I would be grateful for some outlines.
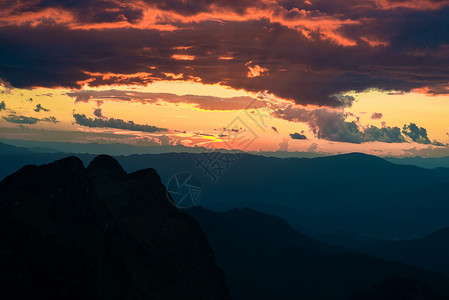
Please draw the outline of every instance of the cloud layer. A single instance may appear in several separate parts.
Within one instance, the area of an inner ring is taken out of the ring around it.
[[[10,115],[1,117],[6,121],[11,123],[20,124],[27,124],[32,125],[41,122],[58,123],[58,120],[53,116],[42,118],[38,118],[25,116],[21,115],[11,114]]]
[[[89,118],[83,114],[73,114],[76,123],[80,125],[89,127],[94,128],[113,128],[134,131],[139,131],[152,133],[156,132],[167,131],[167,129],[149,125],[144,124],[137,124],[132,121],[125,121],[121,119],[109,118],[101,117],[103,118]]]
[[[404,125],[402,130],[398,127],[392,127],[384,125],[380,128],[372,125],[364,126],[360,125],[357,120],[347,121],[350,115],[341,110],[340,111],[326,108],[308,109],[304,107],[290,105],[285,108],[278,109],[273,112],[273,116],[293,122],[301,122],[307,124],[315,136],[320,139],[343,142],[354,143],[378,142],[393,143],[405,143],[408,139],[413,142],[424,144],[430,144],[431,142],[428,137],[426,129],[418,126],[412,122],[408,125]],[[293,138],[301,138],[300,134],[297,133],[289,135]],[[437,141],[433,144],[439,144]]]
[[[67,93],[68,96],[75,98],[75,102],[102,101],[106,100],[113,101],[138,102],[143,104],[152,103],[156,103],[160,101],[171,103],[181,103],[192,104],[199,108],[207,110],[238,110],[248,108],[258,108],[266,105],[267,101],[261,99],[257,99],[247,96],[223,98],[223,97],[206,96],[198,95],[178,95],[170,93],[136,92],[138,91],[120,90],[110,89],[112,90],[98,91],[93,90],[79,91],[75,91]]]
[[[186,80],[212,84],[216,83],[253,92],[266,91],[284,99],[292,99],[298,104],[311,104],[335,107],[350,105],[352,100],[341,96],[345,91],[360,91],[370,88],[405,91],[416,90],[432,94],[448,94],[449,72],[449,1],[439,0],[407,1],[390,0],[334,1],[265,0],[247,1],[201,0],[140,1],[90,0],[31,0],[17,1],[9,0],[0,5],[0,78],[17,87],[62,87],[78,88],[85,84],[92,86],[116,84],[148,84],[157,80]]]

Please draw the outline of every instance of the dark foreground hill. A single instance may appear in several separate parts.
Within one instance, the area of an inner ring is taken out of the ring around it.
[[[264,214],[248,209],[235,209],[220,213],[213,212],[196,206],[186,211],[198,220],[206,234],[216,255],[218,266],[224,270],[233,299],[333,299],[388,299],[448,299],[440,295],[449,296],[449,280],[446,276],[403,264],[390,262],[370,256],[346,251],[342,248],[333,247],[316,241],[296,231],[280,218]]]
[[[198,223],[190,216],[180,213],[168,202],[166,190],[156,172],[151,168],[127,175],[111,157],[100,156],[86,169],[77,157],[69,157],[44,166],[26,166],[0,182],[0,284],[0,299],[230,299],[223,272],[215,265],[213,253]]]

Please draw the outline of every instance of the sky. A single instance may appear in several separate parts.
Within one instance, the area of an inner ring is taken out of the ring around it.
[[[449,1],[441,0],[406,1],[402,0],[319,0],[315,1],[285,0],[174,0],[162,1],[146,0],[128,1],[106,0],[7,0],[0,2],[0,138],[85,143],[124,143],[140,146],[180,146],[251,151],[277,151],[331,153],[361,152],[383,156],[449,156]]]

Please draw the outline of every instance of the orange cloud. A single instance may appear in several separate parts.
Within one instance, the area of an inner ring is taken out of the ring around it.
[[[89,72],[85,71],[84,74],[85,74],[91,77],[83,81],[79,81],[76,83],[80,86],[91,86],[116,85],[129,85],[136,84],[145,85],[149,84],[158,79],[154,77],[152,77],[152,73],[142,72],[131,74],[104,73],[93,72]]]
[[[176,55],[172,55],[171,58],[177,60],[194,60],[195,58],[195,56],[191,55],[175,54]]]
[[[184,74],[182,73],[177,74],[171,73],[162,73],[166,76],[176,80],[179,79],[183,78]]]
[[[254,1],[254,6],[249,6],[243,11],[236,11],[229,7],[225,8],[212,5],[208,11],[186,16],[174,11],[162,10],[155,5],[147,4],[141,1],[136,1],[135,3],[127,2],[125,6],[141,12],[142,16],[139,20],[131,20],[127,18],[116,7],[117,15],[110,20],[95,20],[83,21],[80,16],[67,9],[59,8],[50,8],[37,11],[28,11],[23,8],[16,8],[14,15],[11,11],[0,14],[0,25],[38,24],[47,20],[66,25],[73,29],[98,29],[125,28],[154,29],[164,31],[171,31],[186,28],[186,25],[212,20],[241,22],[242,21],[267,19],[274,23],[278,23],[311,37],[310,33],[318,31],[321,36],[332,40],[341,45],[348,46],[356,45],[356,42],[345,37],[338,32],[342,25],[358,24],[359,21],[323,13],[319,14],[314,10],[308,10],[295,8],[287,9],[279,5],[275,0]],[[190,60],[189,55],[185,55],[184,58],[179,57],[173,59]],[[190,47],[177,47],[177,50],[185,50]]]
[[[253,66],[249,65],[252,62],[249,62],[245,65],[248,65],[248,72],[247,72],[246,76],[250,78],[252,78],[264,75],[268,72],[268,69],[260,66],[259,65],[255,65]]]

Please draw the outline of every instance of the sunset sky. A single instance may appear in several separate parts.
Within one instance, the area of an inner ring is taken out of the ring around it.
[[[252,151],[290,151],[326,153],[361,152],[379,155],[413,155],[436,156],[449,155],[449,1],[439,0],[404,1],[400,0],[320,0],[316,1],[220,0],[119,1],[115,0],[7,0],[0,3],[0,138],[68,142],[126,143],[138,146],[181,145],[190,147],[229,148]]]

